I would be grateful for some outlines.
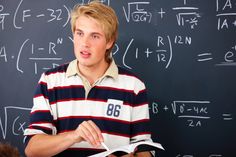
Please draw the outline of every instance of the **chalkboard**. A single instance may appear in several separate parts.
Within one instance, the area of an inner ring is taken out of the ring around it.
[[[145,81],[148,90],[153,136],[153,140],[161,143],[166,150],[158,153],[159,157],[236,157],[236,127],[235,123],[236,103],[236,25],[236,0],[141,0],[103,0],[104,3],[114,8],[119,18],[119,38],[112,52],[117,64],[136,73]],[[18,147],[22,155],[24,142],[23,130],[27,127],[30,110],[32,106],[32,99],[37,83],[42,72],[74,59],[72,37],[70,26],[70,10],[77,3],[88,3],[88,0],[69,1],[65,0],[1,0],[0,5],[0,99],[0,140]]]

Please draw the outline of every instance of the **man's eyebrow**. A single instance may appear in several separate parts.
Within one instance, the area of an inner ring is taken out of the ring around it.
[[[76,28],[75,31],[83,31],[80,29]]]
[[[95,35],[103,36],[103,34],[99,32],[90,32],[90,34]],[[84,32],[84,31],[78,28],[76,28],[75,31],[78,32],[79,31],[80,32]]]
[[[98,32],[92,32],[90,33],[94,35],[98,35],[102,36],[102,34]]]

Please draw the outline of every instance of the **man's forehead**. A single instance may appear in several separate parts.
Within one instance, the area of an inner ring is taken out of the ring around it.
[[[80,30],[83,31],[88,30],[86,31],[96,32],[100,34],[105,34],[103,27],[103,25],[97,20],[91,17],[83,16],[79,16],[81,17],[78,17],[76,21],[75,28],[76,31]]]

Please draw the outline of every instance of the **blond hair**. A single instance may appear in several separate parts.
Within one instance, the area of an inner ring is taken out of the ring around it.
[[[83,5],[81,5],[79,4],[75,5],[71,13],[71,25],[72,33],[74,34],[76,27],[76,21],[80,16],[84,16],[92,18],[96,20],[101,24],[102,28],[105,33],[106,41],[109,42],[113,41],[113,44],[110,49],[107,50],[105,56],[106,61],[109,62],[111,61],[110,54],[113,47],[117,39],[118,33],[118,19],[114,10],[110,7],[98,1],[93,1],[87,4]]]

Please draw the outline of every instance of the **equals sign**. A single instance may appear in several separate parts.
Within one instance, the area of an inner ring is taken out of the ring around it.
[[[222,114],[223,116],[223,120],[232,120],[233,118],[232,119],[231,114]]]
[[[209,53],[201,53],[203,54],[198,54],[199,59],[197,60],[200,62],[211,60],[214,59],[210,56],[213,54]]]

